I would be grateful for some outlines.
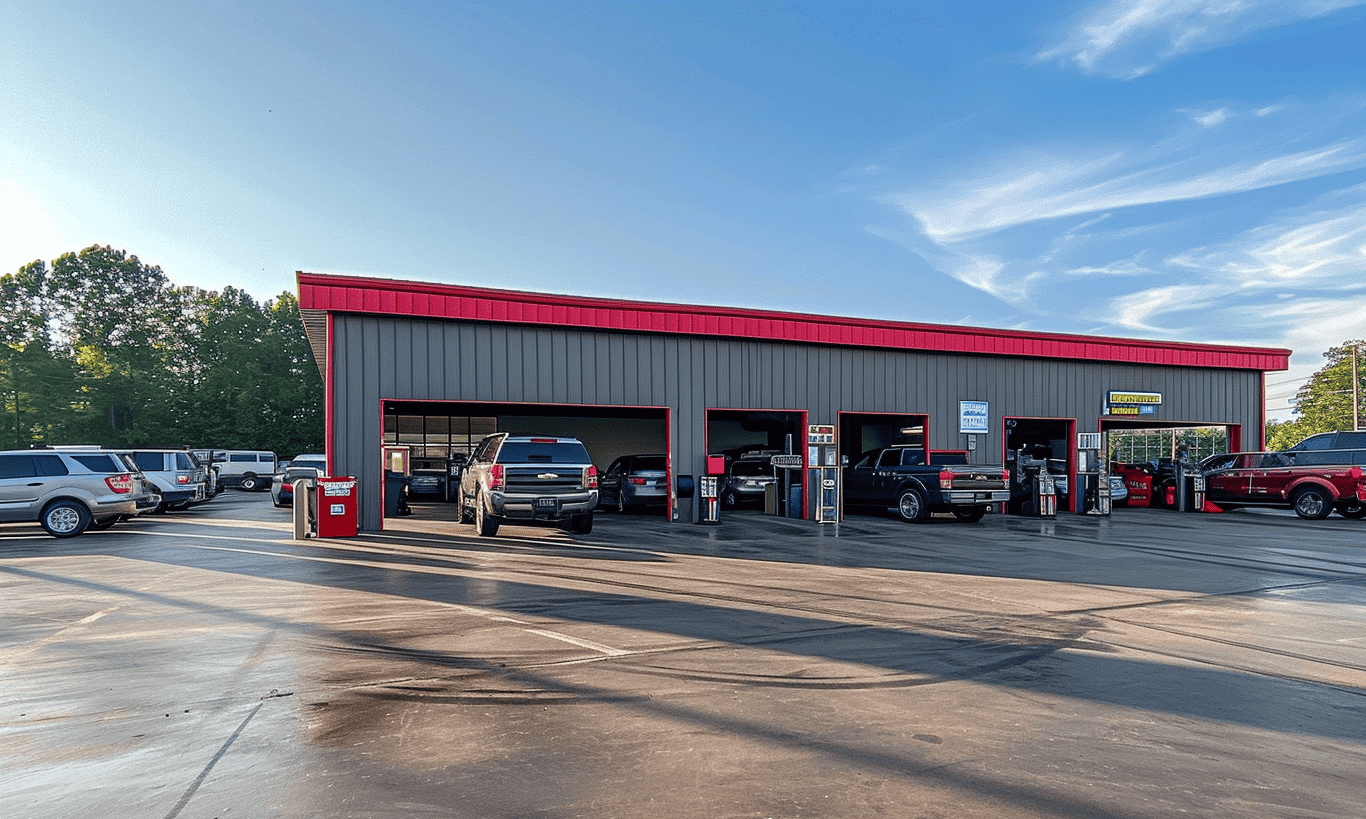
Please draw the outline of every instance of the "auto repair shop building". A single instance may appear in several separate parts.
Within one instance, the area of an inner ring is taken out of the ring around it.
[[[415,452],[465,452],[484,435],[496,431],[577,437],[584,442],[601,472],[619,454],[664,453],[669,457],[670,487],[676,491],[679,477],[707,475],[708,453],[804,452],[808,425],[833,425],[840,454],[851,461],[868,449],[898,443],[938,450],[968,451],[972,463],[1000,463],[1022,446],[1043,446],[1073,466],[1077,433],[1139,428],[1224,427],[1230,451],[1259,448],[1264,438],[1265,372],[1286,370],[1291,351],[918,324],[720,307],[626,301],[298,272],[300,311],[325,383],[327,449],[331,474],[358,477],[361,529],[383,528],[384,445],[407,445]],[[682,521],[693,507],[674,493],[667,515]],[[973,421],[986,429],[971,439],[959,429]],[[808,516],[804,500],[793,516]]]

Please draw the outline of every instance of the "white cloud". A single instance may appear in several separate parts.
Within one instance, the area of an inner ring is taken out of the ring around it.
[[[1000,164],[1000,169],[983,169],[971,178],[954,180],[939,191],[913,191],[886,197],[918,220],[930,238],[943,244],[1025,223],[1136,206],[1244,192],[1366,166],[1366,140],[1358,138],[1291,153],[1231,161],[1216,156],[1132,155],[1120,149],[1093,150],[1084,158],[1019,154]]]
[[[1037,54],[1040,60],[1059,60],[1076,65],[1081,71],[1129,80],[1148,74],[1177,57],[1230,45],[1269,28],[1323,16],[1341,9],[1362,4],[1363,0],[1303,0],[1296,2],[1277,0],[1112,0],[1091,12],[1073,26],[1060,43]]]
[[[1173,329],[1159,325],[1157,319],[1168,314],[1208,307],[1217,293],[1215,289],[1201,285],[1176,285],[1147,289],[1113,299],[1107,307],[1101,311],[1101,319],[1130,330],[1154,333],[1172,333]]]
[[[1195,117],[1195,121],[1205,127],[1214,127],[1226,121],[1230,116],[1228,108],[1221,108]]]

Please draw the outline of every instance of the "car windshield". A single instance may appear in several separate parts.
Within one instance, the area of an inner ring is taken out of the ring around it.
[[[756,461],[738,461],[732,464],[732,474],[736,476],[751,477],[773,477],[773,468],[771,464],[766,461]]]
[[[497,457],[498,463],[537,463],[586,464],[591,462],[585,449],[579,442],[547,442],[533,441],[527,442],[509,441],[502,446]]]

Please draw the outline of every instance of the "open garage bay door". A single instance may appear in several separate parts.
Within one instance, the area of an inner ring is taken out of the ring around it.
[[[618,457],[637,454],[664,455],[668,466],[668,483],[672,486],[672,465],[669,456],[669,410],[661,407],[619,407],[440,401],[384,401],[384,446],[409,446],[413,471],[414,499],[441,501],[453,499],[452,487],[427,490],[426,481],[418,480],[425,470],[433,474],[463,462],[484,437],[495,432],[577,438],[584,444],[601,476]],[[672,515],[672,502],[662,511]]]

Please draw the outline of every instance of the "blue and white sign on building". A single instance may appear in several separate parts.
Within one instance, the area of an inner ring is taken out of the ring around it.
[[[984,434],[989,432],[989,406],[987,401],[959,401],[960,413],[960,434]]]

